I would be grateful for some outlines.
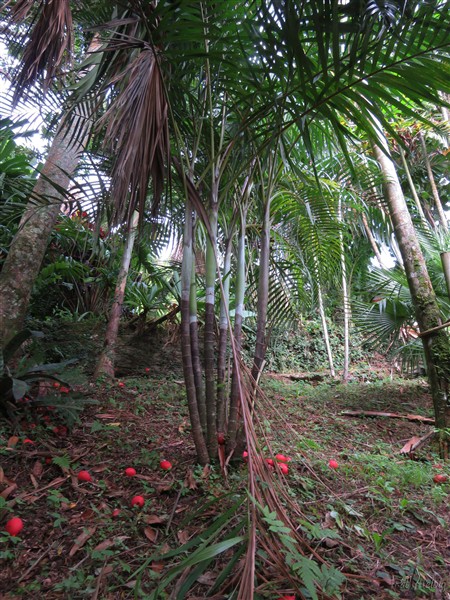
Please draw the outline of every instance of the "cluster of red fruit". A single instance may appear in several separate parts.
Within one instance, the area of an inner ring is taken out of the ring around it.
[[[272,471],[276,467],[285,475],[287,475],[289,471],[288,465],[286,463],[290,462],[292,459],[282,454],[275,454],[275,461],[270,458],[264,459]],[[244,451],[242,455],[244,461],[248,463],[248,452]]]

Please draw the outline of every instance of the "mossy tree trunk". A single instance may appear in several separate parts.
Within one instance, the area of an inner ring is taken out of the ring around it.
[[[423,333],[442,324],[440,312],[422,252],[400,184],[394,163],[390,157],[386,139],[380,136],[379,144],[373,146],[374,154],[381,168],[383,179],[384,194],[389,210],[404,266],[419,328]],[[440,452],[443,457],[448,456],[448,440],[444,430],[450,426],[450,407],[448,401],[448,393],[450,377],[450,341],[447,329],[443,329],[422,337],[427,370],[433,402],[436,426],[440,431]]]
[[[20,222],[19,229],[13,240],[0,275],[0,339],[5,343],[22,328],[28,308],[33,286],[40,270],[51,232],[56,222],[70,184],[70,179],[77,167],[88,137],[90,119],[83,113],[88,113],[87,106],[81,105],[73,118],[64,120],[56,134],[51,146],[45,163],[33,190],[32,196]]]

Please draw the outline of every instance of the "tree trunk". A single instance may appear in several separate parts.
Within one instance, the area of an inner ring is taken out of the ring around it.
[[[322,328],[327,355],[331,377],[335,378],[335,372],[333,359],[329,337],[328,330],[328,326],[326,320],[321,286],[318,275],[318,269],[317,272],[317,283],[316,281],[317,286],[318,304],[319,312],[322,324]]]
[[[432,193],[437,211],[439,221],[444,230],[447,231],[448,227],[447,219],[446,217],[435,181],[428,154],[424,137],[422,132],[420,132],[419,135],[422,147],[425,162]]]
[[[380,166],[384,182],[384,195],[388,205],[398,244],[401,253],[418,324],[422,333],[442,324],[439,308],[425,262],[398,178],[394,163],[390,157],[386,139],[380,134],[378,145],[374,145],[374,154]],[[450,343],[448,332],[443,329],[428,335],[424,335],[422,338],[429,382],[434,406],[435,424],[440,431],[440,451],[442,456],[448,456],[448,440],[444,430],[450,426],[450,407],[448,403],[448,390],[450,378]]]
[[[350,351],[350,320],[351,316],[350,311],[350,301],[348,293],[347,272],[345,256],[345,252],[342,229],[340,229],[339,234],[341,261],[342,283],[343,300],[344,322],[344,359],[343,378],[344,382],[347,382],[349,377]],[[343,223],[342,201],[339,197],[338,204],[338,218],[340,223]]]
[[[139,214],[135,212],[132,219],[126,240],[119,272],[116,284],[113,302],[106,331],[104,345],[95,372],[95,378],[104,375],[114,378],[115,349],[117,342],[121,315],[130,264],[136,236]]]
[[[71,120],[63,120],[49,150],[48,156],[32,193],[32,198],[44,199],[46,205],[38,206],[33,199],[29,201],[28,206],[20,222],[19,229],[13,240],[0,275],[0,339],[5,343],[16,333],[22,329],[34,283],[39,273],[51,232],[60,213],[61,204],[65,200],[71,177],[75,171],[87,142],[90,125],[90,119],[82,113],[87,111],[86,105],[81,105]]]
[[[205,436],[207,431],[206,409],[202,367],[200,357],[198,327],[197,304],[196,266],[195,255],[193,251],[192,266],[192,273],[190,287],[189,320],[190,330],[190,338],[192,361],[194,379],[195,383],[197,403],[202,429]]]

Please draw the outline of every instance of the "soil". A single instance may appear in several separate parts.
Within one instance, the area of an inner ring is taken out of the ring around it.
[[[87,405],[79,421],[67,429],[58,412],[43,408],[26,410],[19,431],[12,431],[9,423],[0,422],[0,530],[12,515],[23,519],[24,529],[16,539],[0,532],[0,598],[95,599],[147,598],[177,559],[164,559],[163,555],[198,536],[228,505],[223,499],[232,487],[245,488],[246,464],[239,461],[231,467],[228,482],[224,482],[218,466],[203,468],[196,465],[186,404],[178,339],[157,332],[146,338],[123,337],[116,380],[91,383],[87,380],[70,387],[83,398],[96,400],[96,405]],[[430,424],[397,419],[348,417],[341,414],[346,410],[372,410],[431,415],[431,404],[425,380],[389,379],[391,369],[376,362],[352,383],[293,381],[288,375],[268,374],[261,381],[268,403],[262,407],[269,437],[275,449],[291,455],[289,482],[307,518],[338,535],[313,540],[318,553],[329,563],[350,575],[341,592],[343,599],[370,598],[449,598],[449,483],[434,484],[433,474],[450,474],[450,464],[439,461],[428,444],[412,457],[398,452],[410,438],[430,432]],[[221,559],[209,566],[184,598],[205,598],[222,565]],[[301,597],[301,591],[259,580],[257,598],[279,598],[282,591]],[[130,507],[133,496],[142,495],[146,501],[143,508]],[[77,475],[81,469],[90,472],[92,482],[79,482]],[[224,593],[214,592],[212,598],[229,598],[231,591],[225,587]],[[138,475],[128,478],[123,472],[128,467],[135,467]],[[169,460],[173,467],[166,471],[160,467],[160,460]],[[329,468],[329,459],[337,460],[338,469]],[[40,393],[61,394],[56,387]],[[140,585],[145,591],[134,595]]]

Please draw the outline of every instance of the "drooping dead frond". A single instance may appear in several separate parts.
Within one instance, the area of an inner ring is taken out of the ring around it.
[[[99,125],[106,125],[105,145],[116,158],[112,174],[112,193],[115,205],[116,220],[120,221],[137,209],[142,216],[150,177],[153,182],[153,207],[157,206],[163,189],[169,145],[168,122],[168,109],[163,82],[157,59],[152,48],[145,46],[136,57],[116,78],[113,82],[119,90],[117,97],[101,120]],[[124,202],[129,194],[129,203]]]
[[[14,100],[15,104],[25,92],[39,79],[43,79],[44,89],[48,88],[50,83],[57,73],[66,55],[71,55],[73,44],[73,26],[71,9],[69,0],[43,0],[38,14],[34,23],[31,27],[31,31],[27,32],[27,39],[25,49],[16,79]],[[26,0],[19,0],[12,13],[11,18],[14,22],[21,22],[28,14],[32,5],[37,4]]]

